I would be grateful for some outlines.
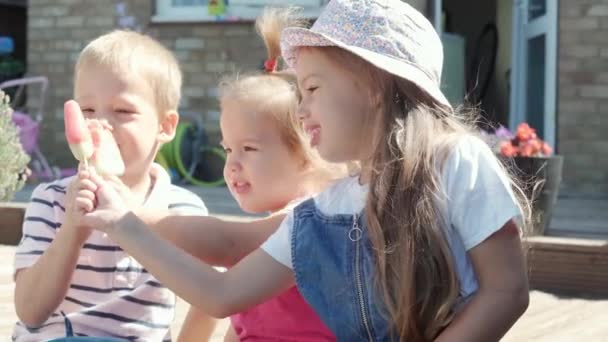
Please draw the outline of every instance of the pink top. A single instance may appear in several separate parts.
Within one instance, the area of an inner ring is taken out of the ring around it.
[[[232,324],[240,341],[336,341],[335,337],[320,319],[300,294],[295,286],[266,302],[231,317]]]

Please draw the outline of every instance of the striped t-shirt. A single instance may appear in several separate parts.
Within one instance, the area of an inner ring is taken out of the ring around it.
[[[46,322],[36,329],[29,329],[21,322],[16,323],[12,341],[23,342],[38,342],[46,339],[65,336],[64,318],[61,313],[65,314],[71,321],[74,335],[103,336],[113,336],[135,341],[167,341],[172,340],[169,329],[174,316],[176,296],[161,284],[134,259],[128,255],[104,233],[95,230],[84,245],[79,256],[69,289],[64,300]],[[16,250],[15,263],[15,271],[32,266],[48,247],[64,219],[65,211],[64,199],[67,187],[73,177],[41,185],[35,189],[25,214],[23,226],[23,237]],[[188,190],[172,185],[166,172],[156,164],[152,168],[151,175],[154,180],[153,187],[144,205],[151,208],[168,208],[172,214],[183,215],[207,215],[207,209],[200,198]]]

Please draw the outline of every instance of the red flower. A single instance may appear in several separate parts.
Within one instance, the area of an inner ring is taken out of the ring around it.
[[[518,127],[514,138],[507,140],[505,140],[499,145],[501,154],[507,157],[514,157],[518,156],[525,157],[544,157],[549,156],[552,152],[552,148],[538,137],[535,130],[526,123],[521,123]]]
[[[524,157],[530,157],[535,156],[536,153],[535,152],[536,150],[534,144],[530,143],[527,143],[520,147],[520,155]]]
[[[527,123],[521,123],[518,127],[517,129],[516,136],[520,141],[525,141],[537,138],[536,134],[535,129],[531,128]]]
[[[517,155],[518,153],[518,148],[515,146],[509,141],[505,141],[500,144],[501,155],[502,154],[507,157],[513,157]]]
[[[530,145],[532,145],[535,152],[535,154],[541,153],[542,151],[543,142],[539,139],[537,138],[530,141],[529,142]]]

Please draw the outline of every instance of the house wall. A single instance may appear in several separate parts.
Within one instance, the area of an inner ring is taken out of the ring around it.
[[[95,37],[126,24],[131,28],[138,29],[155,37],[176,54],[184,74],[181,110],[200,114],[212,141],[218,142],[219,136],[217,90],[216,86],[221,75],[234,71],[258,69],[265,58],[265,51],[262,41],[258,37],[251,22],[231,23],[152,23],[150,19],[154,13],[154,0],[109,0],[97,1],[75,0],[30,0],[28,14],[28,70],[31,75],[46,75],[50,82],[46,114],[41,136],[43,151],[55,165],[71,166],[75,163],[67,148],[63,132],[63,102],[71,97],[72,91],[73,66],[81,49]],[[427,0],[410,0],[411,5],[426,11]],[[118,12],[116,5],[123,3],[127,6],[125,13]],[[121,20],[125,17],[133,16],[135,20]]]
[[[62,103],[72,95],[73,65],[82,47],[97,36],[120,26],[122,22],[115,6],[120,3],[126,3],[126,15],[135,17],[131,25],[156,37],[176,54],[184,72],[184,81],[182,110],[200,113],[211,136],[217,142],[218,130],[218,109],[216,101],[216,85],[220,75],[234,71],[256,69],[264,58],[264,48],[254,31],[251,23],[150,23],[154,10],[153,0],[108,0],[100,1],[70,0],[30,0],[27,21],[28,44],[27,48],[28,70],[31,75],[47,75],[50,80],[46,116],[41,135],[43,151],[53,163],[63,166],[71,166],[74,162],[66,147],[63,131]],[[558,90],[557,116],[558,138],[557,151],[565,157],[563,185],[565,191],[600,195],[608,193],[608,132],[608,17],[608,4],[603,0],[568,1],[561,0],[559,15]],[[510,0],[498,0],[496,6],[496,20],[501,28],[501,50],[497,63],[496,78],[500,79],[508,67],[510,58],[503,48],[510,45],[509,35],[502,28],[510,26]],[[424,11],[431,6],[426,0],[411,0],[414,6]],[[498,94],[506,94],[506,84],[499,82]]]
[[[559,9],[558,68],[558,101],[557,105],[558,151],[564,158],[564,167],[563,178],[564,190],[568,192],[608,196],[608,15],[608,3],[604,0],[591,0],[579,1],[561,0]]]
[[[219,117],[216,86],[221,75],[235,71],[258,69],[265,58],[265,51],[262,41],[258,37],[251,22],[231,23],[152,23],[150,19],[154,13],[154,0],[109,0],[97,1],[75,0],[30,0],[28,14],[28,70],[31,75],[46,75],[50,82],[45,119],[41,134],[43,152],[52,163],[64,167],[73,166],[75,162],[66,145],[63,130],[63,102],[72,96],[73,81],[73,66],[81,49],[94,38],[113,29],[126,25],[154,36],[175,53],[181,65],[184,75],[181,110],[199,113],[203,118],[206,129],[214,143],[219,140]],[[410,0],[413,6],[425,11],[427,0]],[[126,13],[121,13],[115,6],[122,3],[126,5]],[[125,20],[120,17],[135,17]]]
[[[221,75],[229,72],[259,68],[265,57],[265,51],[262,41],[257,36],[251,22],[239,23],[150,23],[154,10],[154,0],[111,0],[97,1],[75,0],[30,0],[28,14],[28,70],[31,75],[46,75],[50,82],[44,122],[41,135],[43,153],[55,164],[64,167],[73,166],[75,162],[66,145],[63,127],[63,103],[73,95],[73,67],[80,50],[90,41],[100,35],[125,25],[145,32],[155,37],[176,54],[184,75],[181,110],[200,113],[213,141],[218,141],[218,108],[216,98],[216,85]],[[126,10],[122,17],[132,16],[134,20],[122,20],[116,7],[120,3],[126,4]]]

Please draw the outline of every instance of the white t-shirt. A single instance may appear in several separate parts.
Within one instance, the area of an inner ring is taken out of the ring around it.
[[[452,243],[451,247],[455,257],[464,294],[470,294],[478,288],[471,263],[465,252],[476,246],[502,227],[511,219],[521,214],[508,180],[486,143],[476,138],[468,137],[460,140],[457,146],[447,159],[442,172],[442,182],[443,190],[448,198],[446,212],[442,214],[449,222],[447,234],[460,240]],[[315,204],[320,211],[328,216],[340,214],[354,215],[360,213],[364,208],[369,186],[360,184],[357,176],[342,179],[314,198]],[[294,220],[293,212],[290,212],[273,235],[262,245],[262,249],[283,265],[293,269],[291,251],[291,238]]]
[[[87,240],[80,253],[66,297],[48,320],[39,329],[29,329],[20,321],[14,326],[13,341],[22,342],[35,342],[65,335],[64,320],[60,313],[65,313],[70,320],[76,335],[103,336],[111,335],[139,341],[161,341],[170,340],[169,329],[175,312],[175,295],[160,283],[133,258],[127,254],[104,233],[95,230]],[[46,184],[41,184],[34,190],[24,218],[22,239],[17,248],[14,262],[15,271],[32,266],[49,246],[64,219],[66,187],[74,177],[70,177]],[[154,180],[153,187],[144,205],[149,208],[169,209],[170,213],[176,215],[207,215],[207,209],[200,198],[188,190],[172,185],[168,175],[159,165],[154,164],[150,173]]]

